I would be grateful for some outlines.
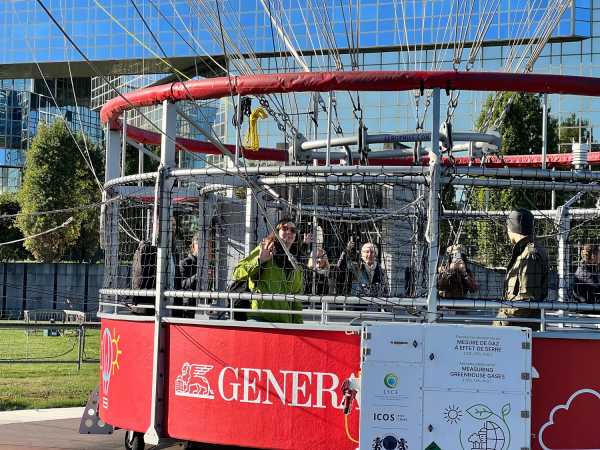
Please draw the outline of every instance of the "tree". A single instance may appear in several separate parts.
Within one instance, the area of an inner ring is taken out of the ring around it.
[[[16,216],[21,210],[15,193],[2,193],[0,196],[0,234],[2,242],[4,243],[22,239],[23,235],[16,224]],[[23,242],[18,242],[14,244],[0,246],[0,261],[18,261],[26,259],[31,256],[23,245]]]
[[[59,226],[72,217],[72,222],[68,225],[38,236],[26,239],[25,246],[33,255],[36,260],[46,262],[59,260],[66,256],[78,260],[88,260],[98,253],[98,235],[99,209],[93,208],[51,213],[46,212],[92,205],[100,201],[100,190],[78,148],[85,149],[84,137],[80,134],[72,136],[62,119],[49,126],[41,125],[27,153],[22,185],[18,195],[18,199],[23,214],[17,219],[17,225],[25,236],[37,235]],[[91,163],[101,178],[102,159],[99,149],[89,145]]]
[[[494,103],[494,96],[489,96],[484,105],[477,121],[477,127],[481,129],[489,113],[491,117],[490,123],[497,123],[502,140],[501,155],[520,154],[540,154],[542,149],[542,132],[543,110],[540,95],[525,93],[513,93],[507,92],[500,95]],[[523,189],[497,189],[479,188],[474,190],[470,202],[473,210],[509,210],[520,207],[541,209],[550,207],[550,199],[545,191],[527,191]],[[510,247],[504,229],[504,224],[493,220],[480,220],[468,230],[477,236],[477,259],[483,263],[493,265],[505,264],[510,254]],[[554,118],[548,117],[548,144],[549,154],[558,151],[558,121]]]
[[[504,92],[497,97],[496,102],[493,95],[489,95],[476,122],[477,128],[481,129],[491,107],[491,118],[489,122],[493,124],[499,121],[498,127],[502,140],[502,147],[499,153],[503,155],[518,154],[540,154],[542,149],[542,136],[543,112],[541,96],[536,94],[524,93]],[[557,152],[558,143],[557,122],[556,118],[548,117],[548,145],[549,153]]]

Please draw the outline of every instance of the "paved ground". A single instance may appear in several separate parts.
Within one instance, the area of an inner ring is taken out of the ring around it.
[[[0,450],[124,450],[124,430],[119,430],[111,435],[82,435],[78,433],[83,408],[63,408],[59,409],[0,412]],[[178,444],[173,446],[145,447],[159,449],[182,449]]]
[[[59,450],[99,450],[103,449],[110,450],[123,450],[124,432],[118,431],[111,435],[78,435],[79,419],[63,419],[56,420],[0,425],[0,450],[22,450],[26,449],[35,450],[50,449]]]
[[[118,430],[111,435],[83,435],[79,434],[80,421],[84,408],[62,408],[58,409],[14,411],[0,412],[0,450],[124,450],[124,430]],[[165,443],[158,446],[146,446],[146,450],[182,450],[182,445]],[[232,447],[202,445],[193,448],[199,450],[222,450],[235,449]],[[239,446],[234,448],[240,450]]]

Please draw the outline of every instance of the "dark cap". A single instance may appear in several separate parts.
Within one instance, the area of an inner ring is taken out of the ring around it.
[[[534,225],[534,217],[532,213],[528,210],[524,208],[520,208],[511,212],[508,217],[507,222],[507,227],[509,231],[523,235],[528,236],[533,235]]]

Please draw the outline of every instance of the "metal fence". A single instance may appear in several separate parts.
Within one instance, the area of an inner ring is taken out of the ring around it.
[[[19,262],[0,263],[0,319],[19,320],[24,318],[24,311],[31,310],[61,311],[66,310],[80,311],[88,313],[88,321],[98,310],[98,291],[102,286],[104,268],[103,264],[75,263],[41,263]]]
[[[83,363],[99,363],[99,332],[100,324],[88,322],[78,323],[63,323],[52,321],[44,322],[0,321],[0,364],[44,363],[49,364],[75,364],[79,369]]]
[[[427,168],[354,168],[351,175],[322,172],[317,168],[278,169],[260,168],[250,182],[205,170],[177,171],[163,181],[169,188],[159,200],[145,194],[155,187],[138,186],[139,179],[123,180],[117,190],[129,196],[119,196],[105,211],[104,243],[107,257],[103,298],[104,312],[135,312],[140,305],[152,314],[156,292],[151,286],[134,289],[131,269],[139,243],[147,239],[154,271],[162,272],[165,316],[205,319],[232,319],[244,300],[293,301],[302,302],[302,309],[293,313],[322,323],[365,319],[424,320],[432,287],[453,246],[459,244],[470,269],[479,287],[458,297],[440,297],[435,320],[473,320],[490,323],[500,307],[519,307],[555,312],[540,319],[545,326],[598,326],[595,301],[581,301],[574,297],[574,278],[583,244],[600,243],[593,231],[600,212],[581,209],[599,187],[589,184],[591,193],[574,195],[572,191],[584,187],[573,183],[547,183],[533,179],[507,180],[475,176],[447,176],[451,169],[443,170],[437,195],[432,196]],[[505,227],[509,210],[501,210],[504,201],[530,208],[535,216],[535,239],[546,251],[548,292],[543,301],[511,303],[504,298],[505,269],[511,258],[512,247]],[[303,285],[292,292],[269,294],[230,291],[237,266],[275,230],[281,217],[289,217],[297,231],[290,252],[304,275]],[[371,243],[382,274],[382,289],[361,289],[351,266],[361,263],[363,249]],[[158,263],[158,248],[149,244],[157,242],[160,231],[168,236],[162,265]],[[321,286],[316,260],[327,259],[321,273],[327,273],[327,287]],[[437,227],[436,240],[437,254],[430,255],[433,227]],[[154,220],[162,205],[169,205],[160,221]],[[504,176],[519,176],[519,171],[505,170]],[[197,256],[191,257],[190,245],[197,245]],[[432,213],[432,197],[439,211]],[[431,221],[432,214],[439,214],[438,221]],[[543,180],[545,171],[536,171]],[[191,265],[186,274],[186,259]]]

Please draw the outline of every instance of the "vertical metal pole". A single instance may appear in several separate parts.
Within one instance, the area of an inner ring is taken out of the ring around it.
[[[127,111],[124,111],[122,115],[122,139],[121,162],[121,176],[126,176],[126,158],[127,136]]]
[[[83,340],[83,325],[81,325],[78,329],[78,347],[77,366],[77,370],[80,371],[81,367],[83,348],[82,344]]]
[[[86,336],[86,332],[85,325],[83,324],[81,325],[82,335],[81,341],[82,355],[82,363],[85,359],[85,354]],[[84,315],[84,317],[84,323],[86,320]]]
[[[312,255],[311,255],[313,275],[312,273],[311,294],[316,295],[316,279],[315,272],[316,268],[317,240],[317,221],[318,189],[316,185],[313,188],[313,204],[314,208],[312,218],[312,232],[313,238],[311,246]],[[317,140],[318,136],[318,126],[319,106],[318,99],[320,94],[315,93],[313,97],[314,101],[314,139]],[[328,126],[328,144],[326,160],[326,165],[329,166],[329,149],[330,145],[329,124]],[[318,160],[313,158],[313,166],[318,166]],[[324,316],[322,311],[320,322],[324,324]],[[330,116],[328,111],[328,119],[330,124]],[[314,301],[310,303],[314,306]],[[323,312],[323,303],[321,308]]]
[[[176,109],[175,104],[164,101],[162,108],[162,118],[161,159],[157,184],[158,197],[159,203],[156,216],[157,252],[156,287],[154,327],[152,389],[150,425],[145,435],[145,442],[154,445],[158,445],[163,429],[164,397],[164,370],[166,354],[162,319],[166,312],[164,297],[164,292],[167,286],[167,276],[169,276],[169,252],[171,236],[170,217],[170,196],[173,180],[169,178],[168,171],[175,166]]]
[[[138,174],[140,174],[144,173],[144,154],[142,145],[140,144],[138,148]],[[138,181],[138,186],[142,186],[143,185],[143,181]]]
[[[110,124],[108,124],[106,130],[106,150],[105,173],[105,181],[109,181],[120,176],[121,173],[120,168],[122,147],[121,138],[121,130],[111,128]]]
[[[544,93],[543,98],[543,112],[542,135],[542,169],[545,170],[546,168],[547,157],[548,143],[548,126],[547,128],[548,120],[548,95]]]
[[[239,159],[241,147],[241,119],[242,115],[241,104],[241,96],[238,92],[237,99],[237,107],[236,116],[236,122],[237,126],[236,133],[236,143],[234,163],[235,163],[235,167],[239,167]]]
[[[439,212],[440,170],[439,132],[440,122],[440,93],[439,88],[433,89],[431,148],[429,153],[430,183],[430,190],[428,212],[429,258],[428,261],[428,277],[429,284],[428,288],[427,319],[428,323],[437,321],[437,306],[438,302],[437,283],[438,250],[439,228]]]
[[[334,94],[331,92],[329,92],[329,96],[327,116],[327,132],[326,155],[326,167],[330,166],[331,162],[330,161],[331,139],[331,129],[332,111],[332,107]],[[351,162],[348,163],[351,164]]]
[[[118,231],[119,201],[114,201],[108,206],[102,205],[101,210],[101,244],[106,253],[108,264],[107,271],[107,275],[112,287],[112,283],[116,283],[118,272]],[[106,149],[105,172],[105,181],[107,182],[119,177],[121,173],[121,155],[122,151],[121,136],[121,130],[117,129],[111,129],[111,125],[109,122],[106,129]],[[102,197],[102,201],[108,201],[107,192],[103,190]],[[116,314],[116,305],[113,311]],[[109,214],[105,209],[108,208]],[[109,219],[108,223],[105,221]]]
[[[251,252],[256,244],[255,238],[256,234],[256,223],[255,219],[257,206],[257,200],[251,188],[247,188],[246,191],[245,225],[244,254],[247,255]]]
[[[568,237],[570,229],[570,218],[568,214],[568,207],[564,206],[559,208],[557,215],[558,215],[558,226],[559,230],[558,237],[558,259],[557,263],[558,279],[558,301],[562,302],[567,301],[569,256]]]

